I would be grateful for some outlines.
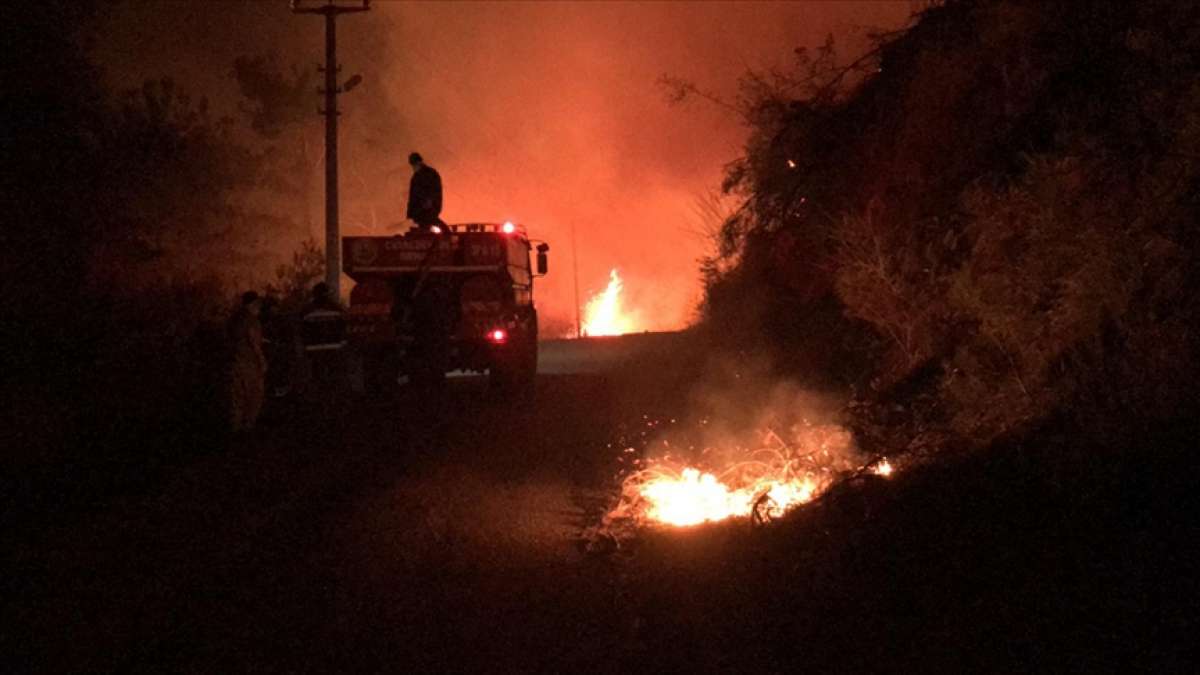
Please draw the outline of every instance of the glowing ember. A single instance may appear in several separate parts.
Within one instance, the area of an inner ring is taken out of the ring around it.
[[[635,331],[633,318],[622,307],[621,294],[623,284],[615,268],[610,271],[610,279],[606,289],[592,297],[586,305],[582,327],[583,334],[591,336],[608,336],[624,334]]]
[[[874,468],[874,472],[879,476],[888,477],[893,473],[894,469],[890,462],[885,458],[878,463]]]

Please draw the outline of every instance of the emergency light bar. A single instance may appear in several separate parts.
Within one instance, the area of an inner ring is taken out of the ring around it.
[[[507,221],[503,223],[479,223],[453,224],[445,226],[453,233],[482,233],[515,234],[527,235],[526,228],[522,225],[513,223],[512,221]]]

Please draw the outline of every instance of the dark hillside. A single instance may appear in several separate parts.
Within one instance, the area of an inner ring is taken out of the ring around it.
[[[746,197],[745,207],[722,229],[721,254],[710,262],[706,315],[713,324],[745,325],[775,354],[825,354],[822,371],[835,364],[871,403],[915,407],[907,433],[896,433],[896,419],[888,421],[889,444],[907,444],[919,430],[973,446],[1050,420],[1117,445],[1194,410],[1196,364],[1196,224],[1200,181],[1200,10],[1186,3],[1055,3],[949,2],[924,12],[908,32],[882,37],[875,53],[846,72],[815,59],[798,95],[767,94],[757,100],[746,158],[731,167],[726,186]],[[796,357],[783,365],[805,367]]]
[[[924,11],[907,32],[881,37],[875,54],[846,70],[815,59],[790,95],[767,93],[757,99],[746,157],[731,167],[726,185],[746,202],[722,229],[719,255],[708,262],[707,326],[747,326],[735,336],[738,349],[756,343],[799,378],[818,371],[852,389],[857,438],[866,449],[921,459],[892,481],[846,484],[791,518],[777,534],[738,542],[746,553],[711,578],[661,581],[660,603],[681,595],[700,617],[721,608],[740,628],[712,639],[747,640],[746,635],[769,635],[777,649],[745,655],[768,669],[803,663],[815,669],[926,671],[1188,671],[1196,616],[1195,522],[1200,510],[1191,488],[1196,470],[1198,242],[1200,207],[1200,9],[1192,3],[948,2]],[[699,572],[712,566],[708,539],[682,544]],[[682,551],[680,543],[652,542],[647,569]]]

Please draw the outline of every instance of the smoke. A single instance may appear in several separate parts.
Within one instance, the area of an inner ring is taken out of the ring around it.
[[[712,357],[706,373],[693,387],[685,415],[663,419],[644,415],[639,425],[623,427],[624,435],[616,440],[620,452],[615,458],[620,486],[616,500],[589,538],[613,541],[633,536],[638,526],[647,523],[689,525],[747,515],[762,523],[816,498],[833,485],[863,471],[869,459],[858,447],[846,423],[845,395],[819,391],[776,376],[768,360],[734,356]]]
[[[690,80],[730,98],[745,69],[786,68],[796,47],[816,44],[832,33],[847,55],[864,48],[867,29],[893,28],[907,21],[911,3],[396,3],[375,3],[370,12],[339,19],[339,51],[343,79],[360,72],[365,83],[341,98],[342,223],[346,234],[383,231],[401,219],[410,174],[404,158],[416,149],[444,176],[446,221],[519,221],[551,245],[551,272],[537,291],[542,314],[550,319],[574,315],[572,263],[577,263],[581,298],[603,287],[613,266],[622,270],[632,304],[644,317],[647,330],[678,328],[688,320],[700,293],[696,261],[710,246],[696,226],[695,202],[720,182],[724,164],[738,157],[746,131],[735,114],[702,102],[672,105],[656,82],[663,74]],[[275,52],[286,63],[309,67],[323,58],[321,20],[289,14],[286,3],[127,3],[112,11],[95,54],[117,86],[133,86],[148,77],[172,76],[231,115],[239,105],[230,67],[237,56]],[[308,220],[320,225],[320,195],[308,200]],[[310,138],[320,139],[315,91]],[[285,256],[304,232],[270,252]],[[571,232],[577,241],[578,261],[572,261]]]
[[[861,458],[845,426],[845,391],[824,391],[778,376],[776,367],[765,357],[720,355],[711,357],[704,376],[689,393],[689,407],[693,416],[703,422],[702,444],[718,452],[725,464],[743,459],[745,450],[754,448],[753,438],[769,434],[775,436],[775,440],[808,452],[822,446],[830,451],[826,464],[839,470],[848,468]]]

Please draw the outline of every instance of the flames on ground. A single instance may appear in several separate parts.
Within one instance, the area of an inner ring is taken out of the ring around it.
[[[671,454],[669,440],[656,441],[668,451],[657,457],[631,459],[632,465],[623,480],[619,502],[605,517],[606,524],[660,525],[684,527],[734,518],[750,517],[756,522],[767,522],[818,497],[840,479],[865,471],[887,478],[895,469],[885,457],[865,461],[854,445],[851,433],[839,425],[802,423],[790,427],[785,437],[769,428],[756,432],[752,443],[744,446],[733,442],[727,447],[707,446],[696,453],[694,445],[680,456]],[[636,454],[634,447],[624,451],[627,456]]]
[[[638,331],[635,316],[624,305],[623,290],[624,286],[616,268],[610,271],[609,282],[605,289],[595,294],[586,304],[581,329],[582,334],[586,336],[614,336]]]

